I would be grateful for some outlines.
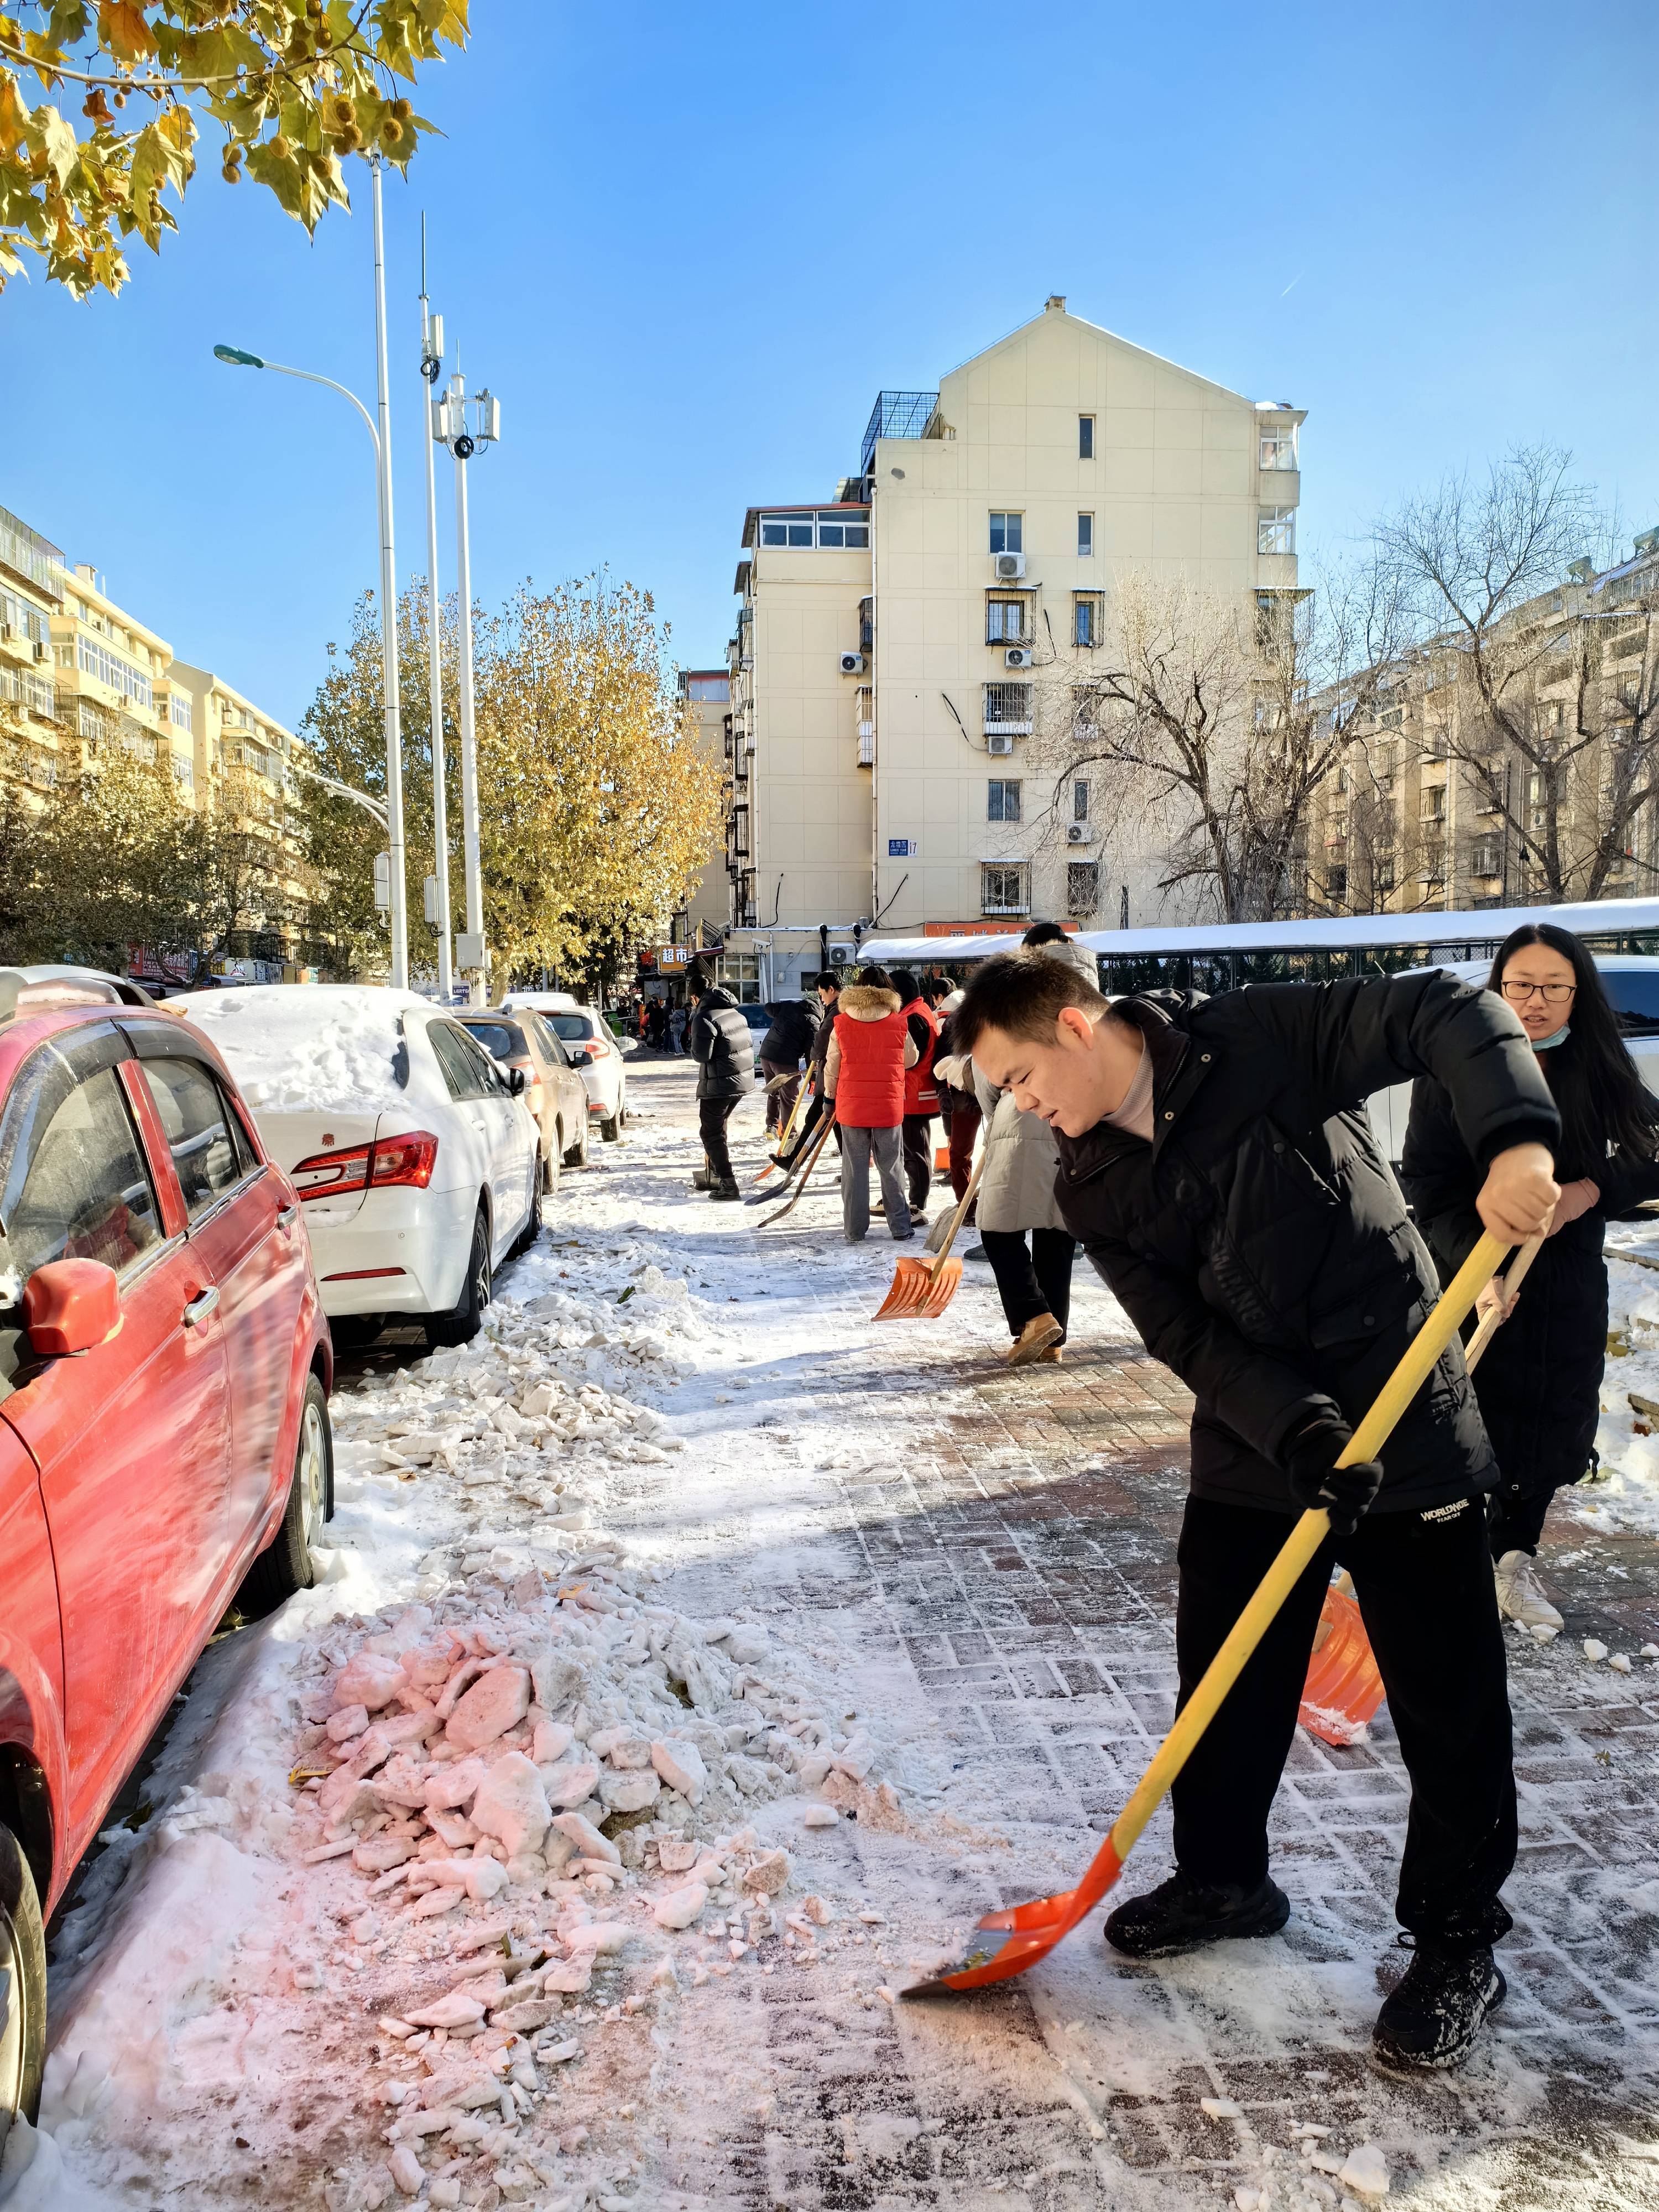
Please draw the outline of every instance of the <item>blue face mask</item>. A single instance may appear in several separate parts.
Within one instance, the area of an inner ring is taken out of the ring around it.
[[[1541,1052],[1553,1049],[1565,1042],[1571,1033],[1570,1022],[1547,1038],[1530,1040],[1534,1052]]]

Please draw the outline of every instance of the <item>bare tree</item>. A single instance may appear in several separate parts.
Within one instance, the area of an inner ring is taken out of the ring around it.
[[[1126,572],[1111,592],[1105,636],[1091,665],[1050,678],[1037,734],[1061,792],[1072,779],[1097,764],[1117,789],[1119,817],[1134,821],[1138,839],[1159,851],[1159,890],[1186,892],[1188,903],[1225,921],[1265,920],[1301,910],[1307,902],[1306,850],[1314,795],[1334,770],[1401,641],[1401,610],[1393,571],[1371,563],[1331,574],[1316,592],[1261,594],[1250,608],[1204,593],[1185,580]]]
[[[1376,528],[1378,562],[1411,614],[1424,664],[1445,687],[1443,716],[1435,716],[1435,741],[1462,770],[1480,811],[1521,864],[1514,890],[1561,900],[1600,897],[1633,859],[1638,817],[1659,792],[1659,563],[1592,582],[1597,565],[1586,550],[1605,543],[1610,526],[1590,488],[1573,479],[1566,452],[1545,445],[1515,448],[1479,479],[1461,473],[1406,505]]]

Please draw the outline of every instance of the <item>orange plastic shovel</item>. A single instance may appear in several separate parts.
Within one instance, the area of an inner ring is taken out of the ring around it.
[[[1349,1746],[1384,1702],[1384,1688],[1348,1578],[1344,1575],[1333,1585],[1322,1610],[1299,1711],[1300,1724],[1324,1741],[1337,1747]],[[1528,1239],[1519,1249],[1504,1279],[1504,1293],[1512,1300],[1540,1247],[1542,1237]],[[1500,1323],[1500,1310],[1495,1309],[1485,1317],[1465,1349],[1465,1370],[1473,1371]]]
[[[953,1966],[901,1992],[908,1998],[961,1993],[1011,1978],[1039,1960],[1082,1921],[1114,1885],[1131,1850],[1288,1595],[1329,1534],[1329,1516],[1322,1510],[1304,1512],[1176,1721],[1077,1888],[986,1917],[978,1925],[1008,1938],[994,1952],[981,1948]],[[1339,1465],[1376,1457],[1504,1257],[1507,1246],[1486,1232],[1443,1293],[1344,1449]]]
[[[963,1261],[951,1257],[951,1247],[977,1192],[989,1147],[982,1146],[967,1188],[939,1254],[919,1259],[902,1256],[897,1262],[893,1284],[873,1319],[938,1318],[951,1303],[963,1277]]]

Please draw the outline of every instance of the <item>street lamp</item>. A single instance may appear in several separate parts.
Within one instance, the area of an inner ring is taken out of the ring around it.
[[[458,946],[459,965],[472,973],[471,998],[475,1006],[485,1003],[488,972],[482,897],[474,710],[472,613],[470,582],[470,544],[465,464],[478,450],[499,441],[500,402],[485,389],[469,400],[459,369],[451,378],[448,391],[435,407],[434,440],[447,446],[454,458],[458,549],[458,592],[461,627],[459,652],[466,927]]]
[[[378,155],[372,159],[379,427],[356,395],[334,380],[276,362],[241,349],[222,344],[214,346],[214,357],[228,364],[268,370],[321,385],[344,396],[359,412],[374,445],[376,464],[383,664],[383,696],[386,764],[386,803],[390,867],[391,982],[395,988],[408,988],[408,940],[404,889],[404,845],[396,610],[390,427],[384,291],[384,266],[380,164]]]

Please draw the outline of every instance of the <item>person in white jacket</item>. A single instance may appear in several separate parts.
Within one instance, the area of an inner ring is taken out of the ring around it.
[[[1014,1341],[1006,1357],[1009,1364],[1058,1364],[1067,1329],[1075,1241],[1065,1229],[1054,1195],[1059,1155],[1048,1124],[1018,1109],[1012,1094],[991,1085],[971,1058],[935,1061],[936,1072],[949,1084],[972,1090],[985,1121],[985,1161],[977,1200],[977,1226]],[[1092,985],[1097,981],[1097,963],[1087,949],[1071,944],[1056,924],[1039,923],[1023,940],[1078,968]]]

